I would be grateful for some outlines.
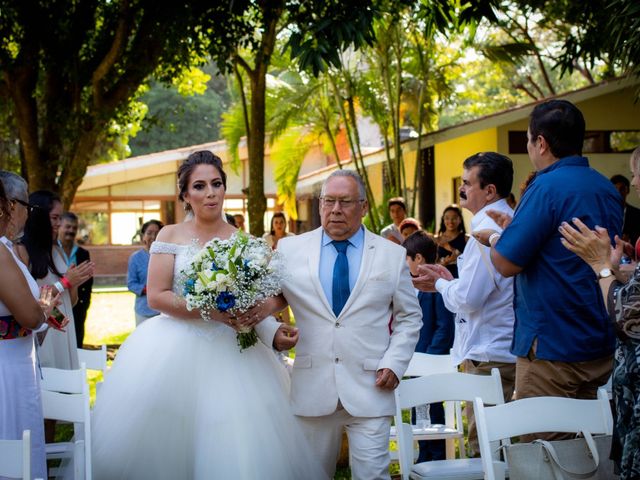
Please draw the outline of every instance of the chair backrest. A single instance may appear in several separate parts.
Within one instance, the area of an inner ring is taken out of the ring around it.
[[[42,374],[42,378],[40,384],[42,390],[65,393],[73,393],[78,394],[83,393],[87,384],[85,364],[81,364],[81,368],[77,370],[67,370],[45,367],[41,368]]]
[[[414,377],[430,375],[442,373],[455,372],[457,369],[453,362],[452,358],[450,354],[444,355],[437,355],[415,352],[412,357],[404,375]]]
[[[413,462],[413,432],[410,426],[402,423],[402,410],[424,404],[446,401],[472,401],[477,397],[481,398],[485,403],[494,405],[504,403],[504,397],[499,370],[494,368],[489,376],[475,375],[455,372],[436,374],[402,380],[395,391],[396,409],[395,422],[398,433],[398,455],[402,477],[403,479],[408,478]]]
[[[492,458],[491,442],[521,435],[543,432],[574,432],[587,431],[592,434],[611,434],[613,429],[613,419],[606,390],[599,388],[597,400],[590,400],[556,397],[536,397],[518,400],[486,408],[480,398],[473,400],[481,454],[486,479],[497,479]]]
[[[107,368],[107,352],[106,345],[102,345],[99,350],[93,350],[78,348],[78,353],[79,363],[85,363],[87,370],[93,370],[102,371],[103,375],[106,374]]]
[[[49,368],[42,368],[43,379],[41,383],[41,393],[44,418],[49,419],[65,421],[74,423],[74,443],[83,442],[85,454],[85,478],[91,478],[91,433],[90,410],[90,396],[86,376],[86,365],[82,362],[80,370],[64,370]]]
[[[22,440],[0,440],[0,476],[6,477],[19,478],[31,480],[31,440],[30,430],[24,430],[22,436]]]
[[[421,404],[445,401],[473,401],[475,397],[480,397],[485,403],[494,405],[505,403],[503,395],[499,370],[494,368],[489,376],[477,375],[454,372],[435,374],[421,377],[402,380],[395,391],[397,414],[402,409],[410,408]]]

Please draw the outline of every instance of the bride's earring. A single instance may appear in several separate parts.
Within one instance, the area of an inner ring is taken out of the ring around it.
[[[188,202],[184,202],[184,207],[183,207],[185,212],[189,212],[191,209],[191,207],[189,203]]]

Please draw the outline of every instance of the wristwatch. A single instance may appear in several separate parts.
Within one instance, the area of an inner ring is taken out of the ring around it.
[[[613,273],[610,268],[604,268],[600,270],[597,276],[598,280],[600,280],[609,277],[613,275]]]

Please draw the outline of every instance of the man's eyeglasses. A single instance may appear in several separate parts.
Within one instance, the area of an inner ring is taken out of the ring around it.
[[[13,198],[12,201],[20,204],[25,207],[28,211],[29,213],[33,212],[34,209],[39,207],[29,204],[29,203],[22,200],[21,199]]]
[[[331,197],[321,197],[321,200],[324,206],[328,208],[333,208],[336,204],[340,207],[347,209],[365,200],[361,199],[339,199]]]

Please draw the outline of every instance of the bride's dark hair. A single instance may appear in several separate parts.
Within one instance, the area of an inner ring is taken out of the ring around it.
[[[179,199],[184,202],[184,195],[187,191],[191,173],[195,169],[197,165],[205,164],[214,166],[220,173],[223,185],[226,191],[227,184],[226,183],[227,176],[222,167],[222,160],[210,151],[203,150],[194,152],[187,157],[187,158],[180,166],[177,173],[178,177]],[[187,204],[185,204],[185,210],[189,211],[192,208]]]

